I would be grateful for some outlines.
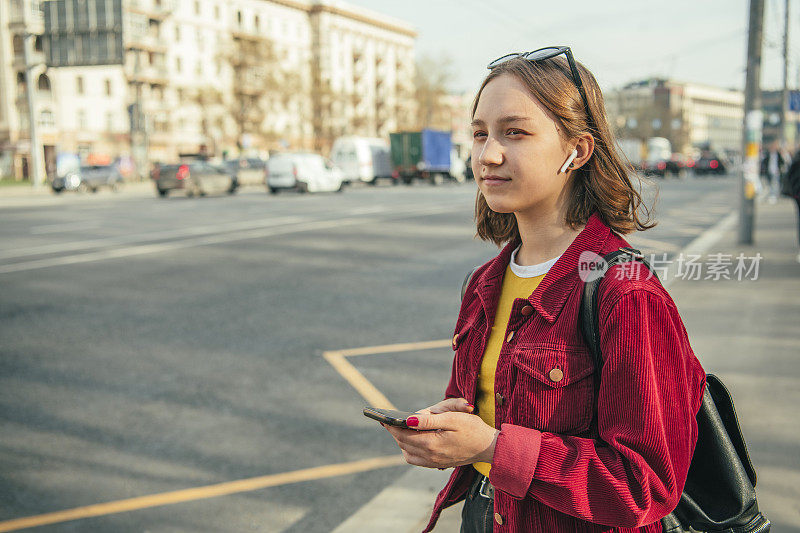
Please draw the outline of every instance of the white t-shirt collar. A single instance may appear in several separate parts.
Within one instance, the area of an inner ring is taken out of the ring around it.
[[[557,261],[561,257],[560,255],[555,258],[539,264],[522,266],[516,263],[516,255],[521,245],[512,252],[509,264],[512,272],[517,276],[521,278],[530,278],[546,274],[549,270]]]

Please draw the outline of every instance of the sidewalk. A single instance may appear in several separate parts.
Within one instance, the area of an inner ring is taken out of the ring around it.
[[[85,199],[114,197],[115,198],[155,196],[155,189],[151,180],[139,182],[125,182],[117,193],[107,188],[100,188],[97,193],[80,194],[74,191],[67,191],[57,195],[49,186],[43,186],[36,188],[29,186],[6,186],[0,187],[0,208],[5,207],[13,208],[45,206],[62,204],[67,199],[81,198]]]
[[[0,187],[0,198],[15,198],[32,197],[51,196],[55,197],[56,195],[50,186],[46,184],[35,188],[31,185],[12,185]],[[127,181],[123,183],[120,192],[131,192],[152,191],[154,186],[150,179],[145,181]],[[108,192],[108,188],[101,188],[99,192]],[[68,191],[61,194],[77,194],[73,191]]]
[[[740,421],[758,477],[758,493],[760,508],[771,521],[775,532],[800,533],[800,429],[797,419],[797,407],[800,403],[800,264],[795,260],[799,252],[794,200],[781,198],[776,205],[758,202],[753,246],[737,245],[738,227],[730,218],[697,238],[686,250],[704,257],[717,253],[730,254],[735,259],[741,252],[748,258],[760,253],[762,257],[757,278],[741,280],[690,280],[674,279],[666,284],[683,318],[693,349],[707,371],[721,377],[734,397]],[[409,471],[333,531],[340,533],[379,531],[386,533],[409,533],[421,531],[427,522],[436,493],[444,484],[450,472],[408,467]],[[434,530],[443,533],[458,533],[460,525],[459,505],[445,511]]]

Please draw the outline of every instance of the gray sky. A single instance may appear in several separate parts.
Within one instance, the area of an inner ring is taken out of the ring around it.
[[[486,71],[486,63],[510,51],[526,51],[550,45],[569,45],[578,60],[591,69],[604,89],[620,86],[630,81],[650,76],[659,76],[720,86],[743,88],[749,3],[745,0],[676,0],[665,2],[610,0],[500,0],[494,1],[482,0],[346,0],[349,4],[363,7],[407,21],[418,30],[417,55],[442,56],[452,59],[453,90],[475,91]],[[762,67],[762,88],[779,88],[782,84],[781,66],[784,0],[766,0],[764,56]],[[800,5],[794,0],[791,7],[789,87],[797,88],[800,53]]]

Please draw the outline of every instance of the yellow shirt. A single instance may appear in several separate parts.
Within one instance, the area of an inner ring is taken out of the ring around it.
[[[528,298],[533,292],[545,275],[544,273],[531,277],[521,277],[513,272],[510,263],[504,276],[496,314],[480,367],[476,395],[476,407],[482,420],[491,427],[495,427],[495,394],[494,390],[495,372],[501,349],[505,340],[507,326],[515,299],[520,298]],[[488,477],[491,467],[491,463],[477,462],[472,465],[482,474]],[[541,271],[543,266],[547,270],[556,260],[552,260],[545,263],[531,267],[515,267],[521,269],[537,268]]]

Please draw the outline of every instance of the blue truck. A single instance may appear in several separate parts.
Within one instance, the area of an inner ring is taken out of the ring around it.
[[[451,160],[453,148],[450,132],[430,129],[423,129],[419,131],[413,131],[390,133],[390,142],[391,156],[395,181],[401,180],[406,184],[410,184],[416,179],[428,180],[432,184],[440,184],[446,179],[456,179],[451,173]]]

